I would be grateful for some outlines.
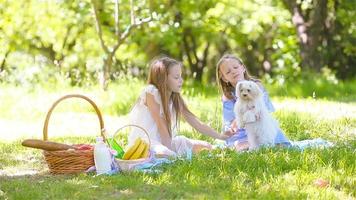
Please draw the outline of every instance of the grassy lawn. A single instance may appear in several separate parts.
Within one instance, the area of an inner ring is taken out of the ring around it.
[[[111,176],[96,176],[83,174],[67,176],[53,176],[48,173],[41,151],[22,147],[19,143],[25,138],[41,138],[43,122],[48,109],[57,98],[67,93],[79,93],[87,95],[97,103],[103,114],[109,134],[126,122],[126,116],[144,84],[134,80],[129,83],[118,83],[111,86],[108,92],[103,92],[98,88],[93,87],[88,89],[61,87],[20,88],[4,85],[0,86],[0,142],[0,199],[116,199],[120,198],[167,199],[177,198],[182,199],[338,199],[356,199],[356,168],[356,98],[351,94],[341,99],[337,96],[318,98],[307,97],[299,98],[278,93],[276,89],[272,88],[273,101],[277,109],[274,115],[279,121],[282,129],[291,140],[301,140],[321,137],[335,143],[334,147],[326,149],[308,149],[302,152],[294,149],[277,148],[265,149],[256,152],[238,153],[228,150],[216,150],[210,154],[205,152],[194,156],[191,161],[183,160],[158,168],[159,172],[155,173],[136,172],[119,174]],[[51,119],[49,132],[50,140],[72,143],[93,143],[99,129],[96,117],[89,105],[77,100],[67,100],[58,106]],[[221,107],[216,88],[212,86],[205,87],[193,85],[185,88],[183,94],[193,112],[205,122],[219,130],[221,126]],[[190,137],[214,141],[194,131],[183,121],[181,127],[182,134]],[[329,186],[322,188],[313,183],[320,178],[329,182]],[[346,88],[353,88],[356,86],[342,86]],[[127,138],[121,135],[123,141]]]

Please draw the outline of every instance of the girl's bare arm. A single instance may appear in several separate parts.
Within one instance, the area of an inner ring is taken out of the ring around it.
[[[218,139],[224,140],[228,138],[228,136],[224,134],[220,134],[218,133],[213,129],[207,125],[201,122],[195,115],[190,112],[186,110],[183,110],[182,113],[183,116],[186,121],[194,128],[205,135]]]
[[[165,119],[161,116],[160,115],[160,106],[155,100],[153,95],[149,93],[147,93],[146,100],[146,104],[150,112],[152,117],[156,123],[158,128],[158,131],[160,135],[161,141],[163,145],[170,149],[172,149],[171,143],[172,141],[172,139],[169,134],[168,128],[168,124],[167,124]]]

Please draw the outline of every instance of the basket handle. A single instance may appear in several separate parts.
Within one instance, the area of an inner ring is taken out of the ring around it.
[[[145,129],[138,125],[132,124],[128,124],[126,125],[125,125],[116,130],[113,135],[113,138],[115,138],[115,135],[121,130],[127,127],[131,127],[130,126],[138,128],[142,130],[143,130],[143,131],[146,135],[148,139],[149,145],[150,147],[151,145],[151,141],[148,133]]]
[[[48,126],[50,117],[54,109],[62,100],[70,98],[80,98],[85,100],[89,102],[94,108],[99,120],[100,125],[101,135],[103,138],[105,142],[106,140],[105,135],[105,131],[103,119],[100,111],[95,103],[89,98],[83,95],[77,94],[68,94],[70,95],[66,95],[60,98],[55,102],[53,104],[49,110],[46,116],[46,117],[43,129],[43,140],[46,141],[48,140]]]

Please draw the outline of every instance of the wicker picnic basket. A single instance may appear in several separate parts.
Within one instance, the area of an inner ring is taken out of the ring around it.
[[[79,150],[69,149],[71,150],[49,151],[43,151],[43,155],[51,173],[54,174],[70,174],[82,172],[86,171],[90,167],[94,165],[94,161],[93,150]],[[103,119],[100,111],[97,106],[92,100],[85,96],[78,94],[69,94],[71,95],[66,95],[58,99],[52,106],[49,110],[46,117],[43,130],[43,140],[48,142],[48,130],[49,120],[54,109],[59,103],[65,99],[72,98],[78,98],[83,99],[89,102],[94,108],[99,120],[100,126],[100,134],[105,142],[105,131]]]
[[[149,162],[151,158],[151,151],[149,150],[149,154],[147,158],[142,158],[131,160],[127,160],[115,158],[115,159],[119,166],[121,170],[125,171],[129,171],[133,169],[136,165],[141,164],[147,162]],[[113,133],[113,138],[115,139],[117,134],[122,130],[129,127],[133,128],[137,128],[142,130],[145,134],[147,137],[149,149],[151,147],[151,141],[148,133],[145,129],[138,125],[132,124],[128,124],[126,125],[125,125],[116,130],[114,134]]]

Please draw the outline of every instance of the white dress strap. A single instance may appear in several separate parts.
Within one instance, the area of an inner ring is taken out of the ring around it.
[[[141,105],[145,105],[146,101],[146,98],[148,93],[152,95],[153,96],[156,103],[159,104],[160,110],[160,115],[163,116],[164,116],[163,108],[162,103],[161,96],[158,89],[154,86],[155,85],[150,84],[145,88],[144,88],[140,96],[140,103]]]

